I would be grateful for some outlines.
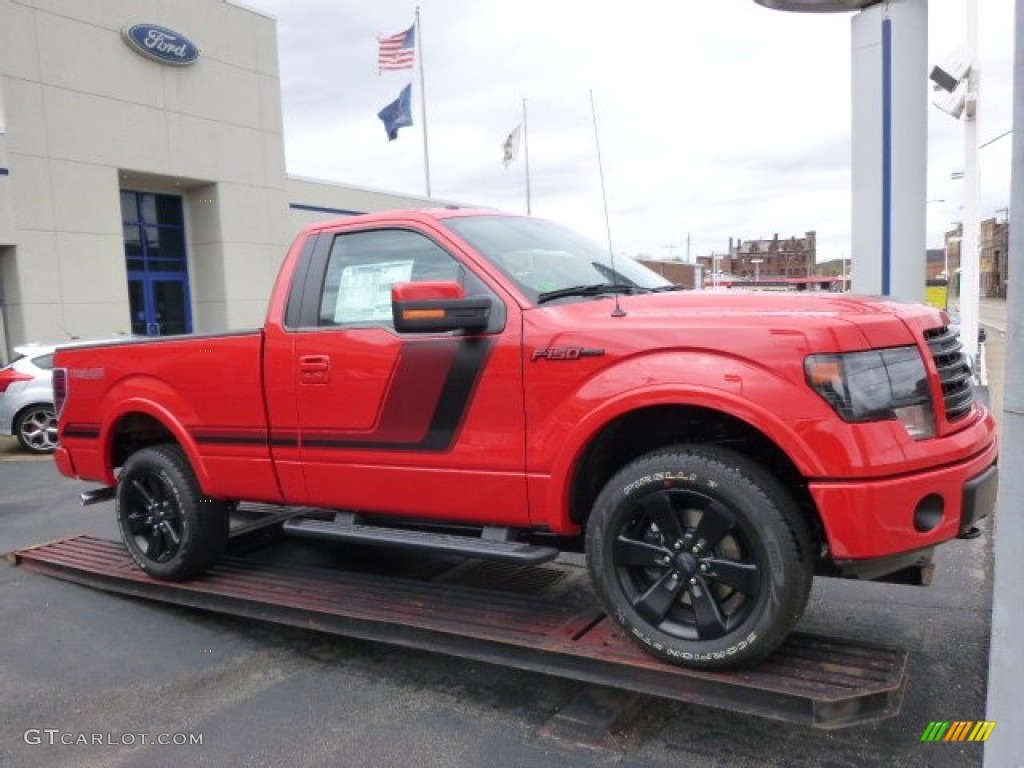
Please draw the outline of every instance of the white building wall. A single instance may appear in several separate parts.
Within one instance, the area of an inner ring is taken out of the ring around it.
[[[289,228],[294,235],[307,225],[327,220],[369,212],[401,208],[421,208],[438,207],[454,203],[434,198],[403,195],[379,190],[334,184],[326,181],[290,176],[287,183],[289,206]]]
[[[194,328],[213,330],[262,320],[266,276],[287,236],[284,159],[274,20],[218,0],[153,0],[93,3],[76,0],[0,0],[4,23],[0,24],[0,62],[8,120],[8,180],[14,201],[16,263],[3,267],[8,335],[14,339],[58,340],[70,336],[91,337],[130,332],[119,188],[182,194],[185,201]],[[121,27],[143,22],[160,24],[186,34],[203,52],[195,65],[168,67],[139,55],[121,41]],[[217,208],[216,217],[201,215],[204,208]]]

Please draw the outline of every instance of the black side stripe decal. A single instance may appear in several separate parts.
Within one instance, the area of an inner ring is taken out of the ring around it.
[[[216,427],[191,429],[190,433],[197,443],[212,445],[254,445],[267,444],[278,447],[298,447],[343,450],[374,450],[440,452],[449,450],[454,443],[494,346],[494,341],[479,339],[459,340],[424,437],[418,440],[398,440],[369,436],[354,437],[342,430],[311,430],[303,434],[293,429],[275,430]],[[406,387],[404,391],[389,393],[389,399],[416,396]],[[408,382],[415,383],[416,379],[413,375]]]
[[[302,436],[302,446],[315,448],[443,452],[450,449],[456,438],[494,345],[491,340],[469,339],[460,342],[432,415],[429,427],[424,437],[418,441],[375,440],[371,437],[352,438],[341,432],[332,434],[321,431],[314,436]]]
[[[60,432],[61,437],[68,438],[91,439],[97,439],[100,435],[100,425],[88,423],[68,423]]]

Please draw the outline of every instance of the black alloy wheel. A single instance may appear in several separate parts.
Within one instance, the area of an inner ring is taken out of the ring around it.
[[[135,562],[147,573],[164,580],[181,580],[196,577],[211,566],[222,554],[227,541],[229,520],[228,505],[205,497],[182,450],[177,445],[160,445],[142,449],[128,458],[119,478],[116,497],[118,522],[123,541]]]
[[[640,504],[636,515],[623,522],[616,535],[613,556],[617,579],[625,596],[645,620],[662,631],[679,638],[705,641],[720,638],[749,616],[762,589],[762,566],[750,533],[739,528],[736,517],[720,502],[700,492],[678,489],[664,489],[647,496]]]
[[[711,668],[746,664],[766,656],[782,642],[802,615],[812,583],[812,545],[806,526],[787,493],[771,474],[742,455],[714,446],[679,446],[638,457],[613,477],[597,499],[586,533],[588,564],[594,586],[607,611],[641,647],[656,656],[688,666]]]

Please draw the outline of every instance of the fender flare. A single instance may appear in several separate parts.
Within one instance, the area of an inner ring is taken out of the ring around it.
[[[821,462],[795,431],[772,411],[755,403],[738,393],[717,388],[678,384],[664,384],[630,390],[608,399],[577,422],[562,444],[551,468],[551,478],[545,503],[549,515],[557,519],[550,521],[564,527],[568,523],[570,491],[575,478],[576,468],[586,449],[599,433],[617,418],[641,409],[658,406],[690,406],[718,412],[743,422],[764,435],[776,445],[805,476],[821,475],[825,471]]]
[[[106,481],[111,485],[116,485],[113,463],[113,445],[116,426],[123,418],[131,414],[142,414],[153,418],[168,430],[185,453],[201,487],[207,487],[209,477],[197,444],[182,422],[191,419],[194,423],[198,420],[192,408],[164,382],[149,376],[133,376],[118,382],[109,392],[104,402],[117,404],[100,414],[100,436]]]

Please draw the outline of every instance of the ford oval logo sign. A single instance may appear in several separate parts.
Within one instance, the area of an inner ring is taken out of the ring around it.
[[[199,49],[195,44],[182,34],[156,24],[136,24],[122,29],[122,37],[127,44],[138,53],[161,63],[182,66],[195,62],[199,56]]]

